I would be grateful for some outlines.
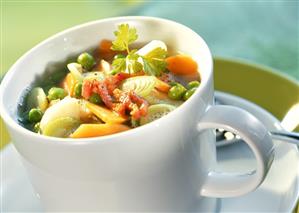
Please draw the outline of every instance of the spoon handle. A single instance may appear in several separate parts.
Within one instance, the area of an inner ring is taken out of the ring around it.
[[[272,139],[275,139],[280,140],[294,144],[299,145],[299,133],[291,132],[274,131],[272,131],[270,132]]]

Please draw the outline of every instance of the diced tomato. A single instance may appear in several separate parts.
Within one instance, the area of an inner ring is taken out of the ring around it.
[[[112,77],[114,77],[118,83],[119,82],[120,82],[132,76],[130,75],[132,74],[126,73],[121,72],[119,73]]]
[[[108,108],[112,108],[113,104],[112,102],[112,98],[108,91],[107,87],[105,83],[106,82],[102,82],[95,80],[85,80],[83,83],[82,92],[82,96],[86,99],[88,100],[92,94],[92,93],[96,93],[100,95],[101,98],[104,103]]]
[[[106,80],[105,78],[104,82],[107,88],[109,94],[112,95],[113,95],[114,88],[115,90],[119,84],[115,78],[113,77],[115,76],[110,76],[112,77],[106,77]]]
[[[132,74],[120,72],[121,73],[118,73],[112,77],[113,79],[115,84],[118,85],[124,80],[131,77],[144,75],[144,72],[140,72]]]
[[[146,100],[140,97],[134,92],[130,92],[130,97],[132,101],[136,103],[139,107],[139,111],[138,118],[139,120],[140,116],[146,116],[148,109],[149,104],[148,103]],[[133,118],[135,117],[132,114]]]
[[[125,111],[129,111],[131,113],[130,114],[134,120],[139,120],[141,117],[146,115],[148,110],[148,105],[147,101],[140,97],[132,91],[128,92],[122,92],[121,90],[117,89],[115,89],[113,93],[116,100],[120,102],[120,103],[116,105],[113,109],[119,113],[121,114],[127,112]]]
[[[125,116],[126,112],[126,106],[124,104],[120,103],[115,103],[113,107],[113,111],[117,112],[119,115]]]
[[[110,95],[106,85],[105,82],[98,82],[98,93],[100,96],[102,100],[107,107],[111,109],[113,106],[112,97]]]
[[[86,80],[83,82],[82,95],[85,99],[89,99],[92,93],[96,93],[100,95],[101,99],[108,108],[112,109],[121,115],[125,115],[128,111],[134,120],[138,120],[142,116],[146,116],[148,109],[148,102],[142,98],[132,91],[128,92],[124,92],[118,89],[117,90],[117,86],[125,79],[132,75],[124,73],[120,73],[111,77],[107,77],[104,81],[92,80]],[[113,103],[113,97],[114,97],[117,103]]]
[[[86,98],[84,99],[89,99],[89,98],[92,94],[92,82],[90,81],[84,81],[82,87],[82,97]]]
[[[131,110],[130,114],[134,120],[139,120],[141,117],[142,116],[140,110],[137,105],[138,104],[132,104],[131,106]]]
[[[113,91],[119,86],[121,82],[127,78],[129,78],[131,75],[127,73],[119,73],[113,76],[107,77],[106,78],[104,81],[110,95],[113,95]]]

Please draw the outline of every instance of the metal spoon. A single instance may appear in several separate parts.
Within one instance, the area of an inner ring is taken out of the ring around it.
[[[242,141],[241,137],[240,136],[233,133],[225,130],[223,129],[216,129],[216,138],[217,146],[223,146],[229,144],[238,142]],[[277,140],[294,144],[299,145],[299,133],[291,132],[287,131],[283,131],[275,130],[276,131],[271,131],[269,132],[273,140]],[[218,98],[215,99],[215,104],[220,105],[226,105]]]
[[[228,144],[234,143],[242,141],[242,139],[237,135],[231,132],[221,129],[216,129],[216,138],[217,146],[222,146]],[[299,133],[283,131],[270,131],[270,135],[273,140],[277,140],[294,144],[299,145]]]

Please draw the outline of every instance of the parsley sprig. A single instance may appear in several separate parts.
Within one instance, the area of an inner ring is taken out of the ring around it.
[[[153,50],[147,54],[142,56],[138,54],[137,49],[130,50],[129,45],[138,39],[138,36],[136,28],[130,28],[128,24],[120,24],[118,27],[118,31],[115,31],[114,34],[116,38],[112,43],[111,49],[115,51],[126,51],[128,55],[124,58],[118,58],[113,60],[112,65],[114,69],[113,72],[116,73],[123,72],[136,73],[144,70],[145,73],[149,75],[159,76],[164,72],[166,68],[166,64],[165,59],[167,55],[167,51],[159,47]]]
[[[115,31],[114,34],[116,36],[116,40],[111,43],[113,44],[111,48],[111,49],[115,51],[125,51],[125,50],[129,53],[130,53],[129,46],[131,44],[135,41],[136,41],[138,37],[137,32],[138,31],[134,28],[130,28],[128,24],[122,24],[118,26],[118,31]]]

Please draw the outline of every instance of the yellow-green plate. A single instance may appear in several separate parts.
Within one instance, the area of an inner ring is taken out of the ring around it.
[[[279,72],[267,67],[240,60],[219,58],[214,58],[214,73],[215,89],[239,96],[249,100],[259,105],[267,110],[280,120],[284,117],[290,108],[294,105],[299,103],[299,83],[292,79],[279,73]],[[295,213],[299,213],[299,203],[293,211]],[[299,132],[299,126],[294,130]]]
[[[221,91],[227,92],[247,99],[261,106],[270,112],[280,120],[284,117],[287,111],[295,104],[299,102],[299,83],[292,79],[281,74],[273,69],[252,63],[233,59],[215,58],[214,61],[214,69],[215,89]],[[9,142],[9,137],[1,118],[1,142],[0,149]],[[297,126],[297,131],[299,130]]]
[[[233,59],[215,58],[214,61],[214,71],[215,89],[221,91],[233,94],[242,97],[259,105],[270,112],[280,120],[283,118],[291,107],[299,103],[299,83],[293,79],[280,73],[280,72],[267,67],[240,60]],[[299,129],[297,126],[297,132]]]

